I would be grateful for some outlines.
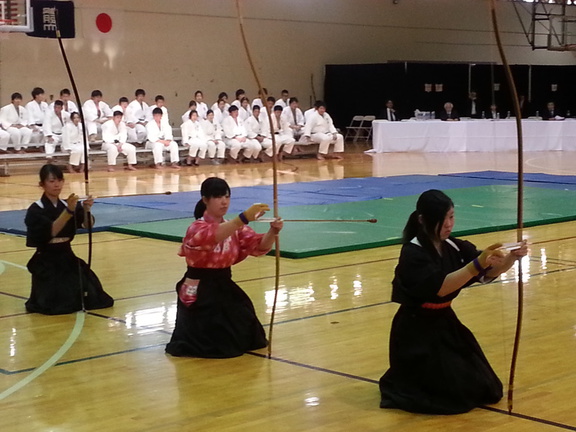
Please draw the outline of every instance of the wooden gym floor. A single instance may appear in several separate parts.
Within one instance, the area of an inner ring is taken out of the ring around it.
[[[178,244],[111,233],[95,233],[93,267],[116,302],[114,308],[63,316],[45,316],[25,313],[24,302],[28,295],[30,278],[25,266],[32,253],[23,238],[0,234],[0,398],[2,431],[357,431],[549,431],[576,430],[575,394],[576,382],[576,295],[572,285],[576,267],[576,222],[525,229],[525,235],[531,244],[530,256],[525,260],[525,314],[516,378],[514,416],[507,415],[506,401],[459,416],[431,416],[379,409],[378,379],[388,367],[388,334],[397,305],[390,303],[390,285],[399,250],[397,246],[297,260],[282,259],[279,297],[273,343],[273,359],[267,359],[265,350],[226,360],[173,358],[163,353],[176,317],[174,285],[186,269],[184,261],[176,255]],[[280,183],[359,177],[489,170],[516,171],[515,153],[401,154],[364,155],[362,146],[349,146],[344,162],[303,159],[280,165]],[[514,269],[494,283],[465,290],[453,305],[461,320],[473,331],[502,381],[507,382],[514,334],[517,300]],[[104,172],[98,165],[91,173],[90,193],[99,196],[197,190],[204,179],[214,174],[225,178],[233,187],[271,183],[271,164],[186,168],[179,171]],[[234,268],[234,278],[251,296],[262,323],[268,324],[273,297],[274,261],[272,257],[250,258]],[[14,168],[12,177],[0,178],[0,209],[24,209],[40,196],[36,167]],[[526,154],[526,172],[572,175],[575,154],[563,152]],[[497,241],[515,241],[515,232],[501,232],[470,237],[480,248]],[[67,175],[67,191],[85,195],[81,175]],[[79,257],[87,258],[87,237],[77,236],[74,248]]]

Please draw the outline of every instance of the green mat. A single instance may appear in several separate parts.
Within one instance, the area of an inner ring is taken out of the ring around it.
[[[334,204],[330,205],[282,207],[279,212],[284,219],[363,219],[378,218],[378,223],[348,223],[342,222],[320,223],[286,222],[280,237],[281,256],[289,258],[300,258],[399,244],[402,230],[410,214],[414,210],[418,195],[376,200]],[[516,228],[517,186],[488,186],[447,190],[447,194],[455,201],[456,219],[454,235],[459,236]],[[576,192],[526,187],[524,195],[524,226],[531,226],[576,220]],[[187,218],[112,227],[112,231],[140,236],[180,242],[193,218]],[[250,223],[257,232],[266,232],[269,223]]]

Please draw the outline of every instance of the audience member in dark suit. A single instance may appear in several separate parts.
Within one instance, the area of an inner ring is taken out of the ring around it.
[[[555,104],[554,102],[547,102],[547,107],[542,114],[542,119],[545,120],[556,120],[556,116],[562,117],[562,114],[556,109]]]
[[[481,118],[482,109],[476,93],[475,91],[471,91],[469,94],[466,108],[465,115],[469,117],[478,119]]]
[[[461,120],[456,110],[453,109],[453,104],[450,102],[448,102],[444,104],[444,109],[440,112],[439,116],[440,120],[445,121],[457,121]]]
[[[531,105],[527,98],[526,99],[525,95],[520,95],[519,98],[520,110],[521,114],[521,118],[527,118],[533,115],[534,115]]]
[[[490,107],[490,109],[486,118],[491,119],[500,119],[500,113],[498,112],[497,105],[493,104]]]
[[[379,116],[382,120],[383,119],[391,121],[399,121],[401,120],[397,112],[394,107],[393,101],[391,100],[387,100],[386,104],[386,108],[382,109]]]

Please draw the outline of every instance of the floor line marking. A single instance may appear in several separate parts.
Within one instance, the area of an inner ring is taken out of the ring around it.
[[[5,264],[7,264],[15,267],[21,269],[28,271],[27,267],[18,264],[3,260],[0,260],[0,263]]]
[[[315,371],[322,372],[342,377],[365,382],[372,384],[379,384],[379,381],[369,378],[321,367],[295,361],[272,356],[270,358],[265,354],[250,351],[245,354],[278,362]],[[576,427],[557,422],[519,413],[508,413],[508,411],[493,407],[487,406],[479,406],[478,408],[496,413],[518,418],[525,420],[548,425],[572,431],[576,431]]]
[[[75,342],[82,331],[86,314],[83,312],[76,312],[76,321],[72,330],[69,336],[62,346],[42,365],[36,369],[30,374],[0,394],[0,401],[4,399],[27,385],[41,375],[58,361],[69,349]]]

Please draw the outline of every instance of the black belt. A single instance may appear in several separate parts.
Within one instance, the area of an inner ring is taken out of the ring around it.
[[[187,277],[194,279],[201,279],[205,278],[218,279],[231,279],[231,267],[223,268],[202,268],[188,267],[186,274],[186,278]]]

